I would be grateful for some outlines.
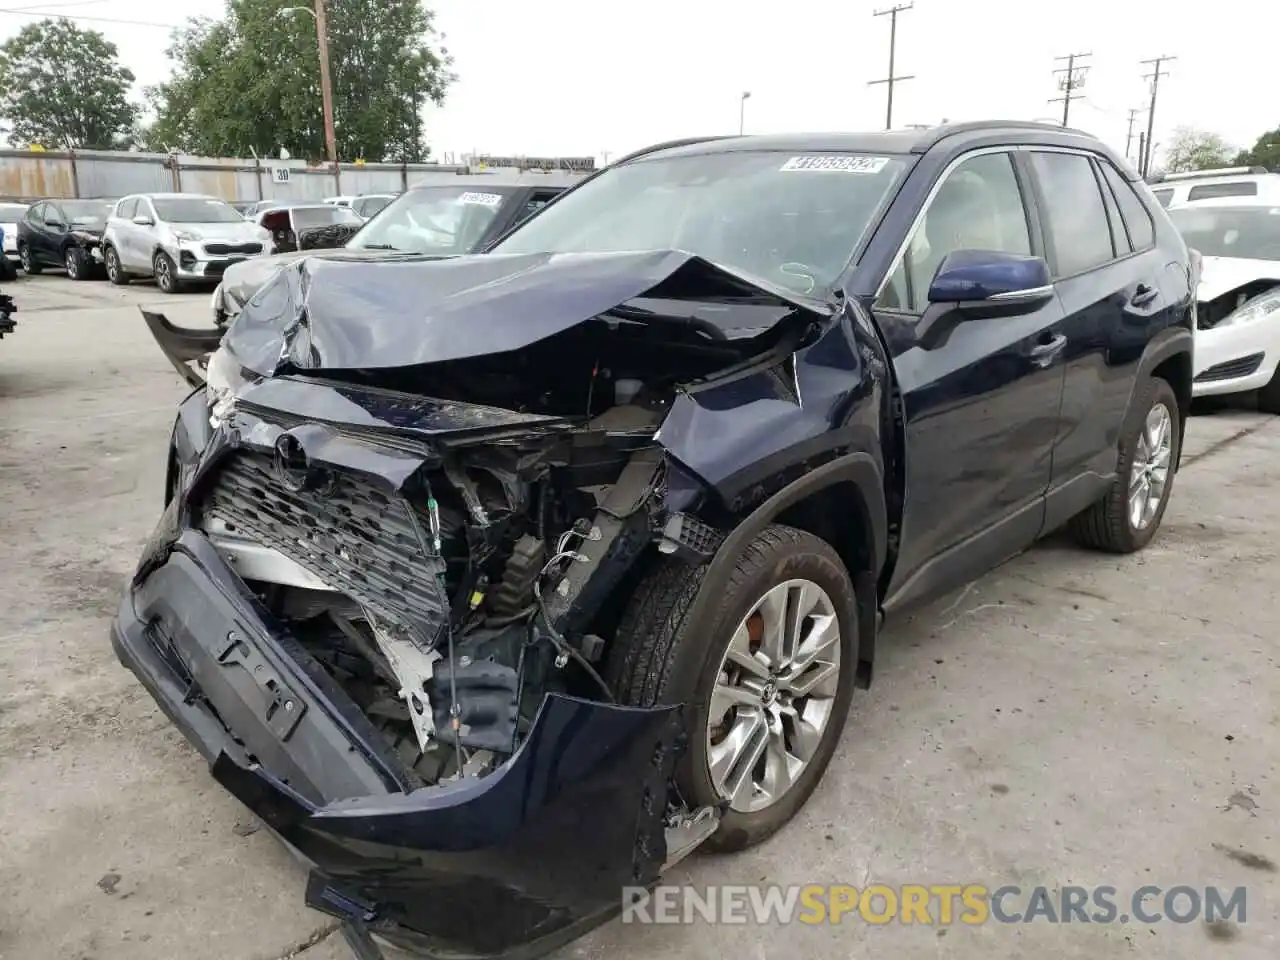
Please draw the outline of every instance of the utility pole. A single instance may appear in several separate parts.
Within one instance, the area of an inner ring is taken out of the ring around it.
[[[1177,59],[1176,56],[1162,55],[1154,58],[1140,62],[1145,65],[1153,65],[1153,73],[1145,75],[1144,79],[1151,79],[1151,94],[1148,112],[1148,122],[1145,141],[1145,149],[1141,159],[1140,173],[1145,177],[1149,174],[1153,151],[1152,144],[1155,112],[1156,108],[1159,82],[1162,75],[1161,68],[1164,63]]]
[[[1059,88],[1063,93],[1062,97],[1050,99],[1049,103],[1063,102],[1062,127],[1068,127],[1069,111],[1070,105],[1075,91],[1084,86],[1088,66],[1077,68],[1076,61],[1090,57],[1091,53],[1084,53],[1074,53],[1061,57],[1055,58],[1055,62],[1066,61],[1066,67],[1055,69],[1054,74],[1061,74],[1058,83]]]
[[[743,135],[745,128],[745,103],[751,96],[751,91],[742,91],[740,98],[740,119],[739,136]]]
[[[1142,169],[1142,159],[1145,155],[1147,141],[1145,132],[1139,131],[1138,139],[1139,175],[1145,177],[1145,173]]]
[[[336,147],[336,140],[334,127],[333,104],[326,21],[325,0],[315,0],[314,14],[316,23],[318,45],[327,156],[334,173],[337,192],[341,193],[340,169]]]
[[[1134,133],[1134,126],[1137,115],[1140,111],[1137,109],[1130,109],[1128,112],[1128,128],[1126,138],[1126,145],[1125,156],[1126,160],[1131,159],[1131,149]]]
[[[914,3],[910,2],[905,4],[898,4],[886,9],[874,11],[872,15],[877,17],[885,15],[890,15],[890,34],[888,75],[885,79],[870,81],[868,85],[887,84],[887,101],[885,130],[892,129],[893,93],[895,83],[904,80],[913,79],[913,76],[895,76],[896,33],[896,22],[898,13],[913,9]]]

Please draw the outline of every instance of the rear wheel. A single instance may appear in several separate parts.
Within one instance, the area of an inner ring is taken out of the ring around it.
[[[623,616],[607,666],[609,680],[621,701],[633,705],[689,703],[689,745],[675,777],[682,799],[696,807],[729,803],[719,828],[706,844],[710,850],[737,851],[765,840],[793,818],[816,788],[837,746],[853,695],[858,647],[855,591],[840,558],[827,543],[803,531],[775,524],[762,531],[742,553],[718,602],[696,623],[687,616],[702,583],[702,571],[668,560],[641,584]]]
[[[24,272],[29,275],[39,275],[42,271],[42,267],[35,259],[33,252],[28,244],[21,244],[18,251],[20,259]]]
[[[1117,474],[1111,488],[1103,499],[1072,519],[1069,526],[1078,541],[1091,548],[1118,553],[1130,553],[1145,547],[1154,537],[1161,522],[1171,493],[1181,438],[1179,407],[1171,386],[1163,379],[1151,378],[1139,390],[1131,417],[1121,434]]]
[[[127,285],[131,280],[121,265],[118,254],[113,247],[107,246],[104,251],[104,261],[108,279],[113,285]]]

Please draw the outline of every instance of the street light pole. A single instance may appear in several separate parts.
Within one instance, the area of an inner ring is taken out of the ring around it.
[[[740,126],[739,133],[741,136],[744,132],[745,124],[745,101],[751,97],[751,93],[748,91],[743,91],[740,100]]]

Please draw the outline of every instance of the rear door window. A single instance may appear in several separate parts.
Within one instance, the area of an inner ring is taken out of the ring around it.
[[[117,216],[126,219],[131,219],[136,215],[138,203],[138,198],[130,198],[121,202],[117,211]]]
[[[1154,223],[1150,212],[1131,184],[1107,161],[1099,161],[1099,167],[1118,204],[1132,247],[1136,251],[1146,250],[1155,244]]]
[[[1069,277],[1101,266],[1114,259],[1111,232],[1102,194],[1089,157],[1080,154],[1034,151],[1031,155],[1031,164],[1039,182],[1046,210],[1047,230],[1055,278]]]

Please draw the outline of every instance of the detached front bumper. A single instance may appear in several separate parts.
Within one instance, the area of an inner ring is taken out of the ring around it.
[[[282,838],[310,867],[307,904],[344,920],[347,934],[371,959],[383,955],[378,940],[429,958],[532,958],[564,944],[622,909],[624,888],[655,883],[666,858],[666,786],[681,746],[680,708],[628,708],[550,695],[517,755],[488,776],[423,787],[382,744],[371,724],[322,668],[262,610],[244,584],[202,534],[189,528],[170,538],[177,512],[171,506],[156,537],[163,546],[127,591],[112,628],[112,643],[121,662],[135,673],[163,710],[211,764],[213,776]]]

